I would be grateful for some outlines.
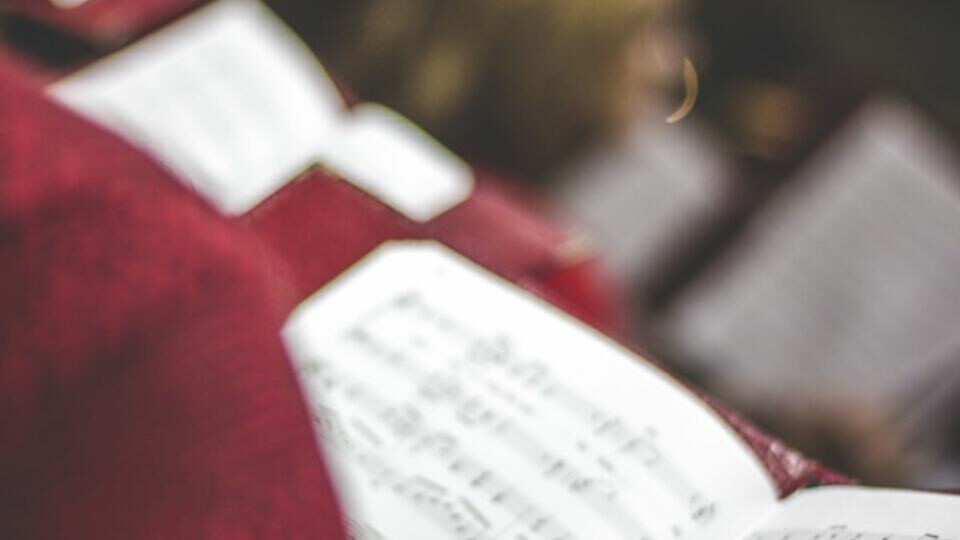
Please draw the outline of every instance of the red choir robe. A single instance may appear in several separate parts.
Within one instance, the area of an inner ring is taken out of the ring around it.
[[[47,101],[39,89],[18,81],[0,64],[0,480],[0,538],[226,538],[343,538],[339,511],[303,399],[278,336],[291,290],[253,234],[225,218],[174,180],[165,170],[124,143]]]

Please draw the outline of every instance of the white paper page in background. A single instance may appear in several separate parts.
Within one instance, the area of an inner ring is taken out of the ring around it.
[[[805,170],[802,177],[759,216],[741,244],[712,279],[705,280],[681,298],[673,318],[671,335],[690,357],[702,359],[724,381],[778,403],[801,394],[817,396],[828,393],[854,399],[892,401],[960,351],[960,240],[960,171],[952,150],[916,112],[896,101],[876,101],[863,108]]]
[[[413,219],[420,221],[427,221],[466,199],[473,189],[473,171],[467,164],[414,124],[396,112],[377,104],[363,104],[353,109],[350,122],[323,154],[323,162],[351,182]]]
[[[287,27],[260,3],[252,0],[222,0],[90,67],[53,85],[50,90],[56,98],[94,121],[116,131],[155,156],[191,183],[195,189],[226,213],[244,213],[316,160],[317,154],[336,130],[344,108],[338,92],[314,57]]]
[[[676,124],[665,124],[645,117],[636,124],[624,140],[599,147],[562,172],[551,195],[574,214],[600,246],[600,250],[623,283],[642,284],[658,270],[664,256],[672,252],[679,238],[721,207],[723,182],[731,167],[717,144],[708,134],[689,119]],[[661,115],[651,115],[661,119],[670,114],[668,110]]]
[[[561,312],[433,243],[388,243],[297,309],[284,331],[326,448],[342,468],[350,525],[359,538],[429,539],[714,540],[739,536],[775,505],[775,491],[757,459],[726,426],[690,393],[630,353]]]
[[[787,498],[775,515],[745,540],[960,540],[960,497],[919,492],[851,487],[824,487],[803,490]]]

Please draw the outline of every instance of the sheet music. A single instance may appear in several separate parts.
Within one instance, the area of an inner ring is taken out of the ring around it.
[[[839,525],[816,530],[812,529],[789,529],[764,531],[750,536],[747,540],[957,540],[956,537],[947,538],[939,535],[925,534],[908,534],[904,535],[878,532],[869,532],[851,529],[843,525]]]
[[[669,324],[671,341],[689,358],[699,360],[728,386],[753,393],[755,399],[781,403],[785,397],[829,395],[891,403],[960,350],[960,287],[956,286],[960,265],[960,246],[955,231],[960,230],[960,166],[945,139],[915,111],[897,101],[881,100],[869,102],[801,173],[801,178],[766,209],[714,274],[692,288],[680,299]]]
[[[157,157],[192,184],[194,188],[228,213],[243,213],[315,161],[319,151],[332,136],[345,111],[337,91],[306,47],[264,6],[252,0],[220,1],[49,88],[55,97],[92,120],[114,130]]]
[[[345,482],[351,527],[358,538],[567,539],[713,539],[738,535],[775,504],[774,489],[760,465],[729,429],[684,389],[616,345],[531,296],[512,287],[435,244],[410,242],[387,245],[300,307],[284,331],[325,443]]]
[[[115,131],[160,160],[226,213],[245,213],[311,165],[329,165],[358,186],[415,220],[428,220],[468,197],[474,185],[470,167],[400,116],[381,107],[360,107],[357,115],[347,111],[339,93],[321,65],[295,34],[264,6],[255,0],[221,0],[96,64],[51,86],[52,95],[87,118]]]
[[[786,499],[776,514],[760,530],[749,535],[745,540],[960,540],[960,497],[917,492],[849,487],[824,487],[804,490]]]

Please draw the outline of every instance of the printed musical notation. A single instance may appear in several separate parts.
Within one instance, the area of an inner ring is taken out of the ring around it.
[[[758,532],[748,537],[748,540],[958,540],[955,538],[948,538],[934,534],[927,533],[910,535],[861,531],[853,530],[844,525],[839,525],[823,529],[815,530],[811,529],[771,530]]]
[[[324,400],[314,408],[314,418],[325,440],[366,483],[364,489],[391,496],[450,537],[464,539],[575,540],[563,516],[545,511],[525,485],[501,473],[497,465],[507,459],[549,487],[552,497],[568,497],[620,538],[636,540],[685,537],[687,532],[710,523],[717,511],[717,502],[710,499],[660,450],[657,429],[603,409],[552,374],[549,359],[518,352],[516,336],[496,331],[488,335],[424,300],[414,291],[404,291],[376,307],[332,337],[325,351],[297,358],[302,381]],[[650,510],[633,505],[637,489],[647,490],[667,511],[650,517]],[[669,520],[669,537],[650,533],[649,520]],[[365,523],[365,538],[389,536]],[[349,363],[330,361],[326,358],[350,358]]]
[[[328,389],[338,388],[350,405],[343,409],[351,411],[346,426],[341,415],[329,408],[317,406],[314,417],[329,444],[351,459],[352,463],[372,487],[390,492],[442,529],[450,538],[479,539],[511,538],[507,533],[526,530],[525,538],[540,538],[556,540],[573,540],[573,536],[511,483],[461,447],[458,437],[442,431],[430,431],[421,421],[421,412],[413,405],[394,406],[385,401],[375,392],[343,376],[336,376],[328,366],[317,360],[304,365],[310,376],[320,378]],[[389,458],[399,442],[408,456],[427,458],[430,466],[414,470]],[[379,532],[352,519],[355,528],[365,530],[367,536],[357,534],[358,538],[375,537]]]

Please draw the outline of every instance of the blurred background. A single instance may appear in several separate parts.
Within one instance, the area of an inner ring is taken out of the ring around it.
[[[291,24],[356,98],[384,103],[405,114],[471,162],[496,171],[564,213],[569,227],[607,261],[609,278],[623,290],[624,334],[669,366],[801,450],[869,484],[960,489],[960,356],[960,84],[958,10],[953,1],[701,0],[274,0],[267,2]],[[124,35],[94,44],[11,15],[1,20],[0,36],[52,67],[74,66],[124,43]]]
[[[321,32],[305,22],[299,30],[360,97],[386,103],[411,117],[468,159],[511,176],[567,212],[571,227],[578,227],[606,259],[612,275],[628,293],[626,334],[674,369],[743,412],[785,441],[870,484],[960,488],[960,350],[960,70],[954,55],[960,40],[953,27],[959,13],[951,2],[702,0],[674,3],[637,0],[492,0],[472,2],[433,0],[326,2]],[[283,0],[274,3],[290,22],[315,20]],[[695,107],[677,123],[664,120],[695,93]],[[690,59],[697,78],[683,80],[683,57]]]

